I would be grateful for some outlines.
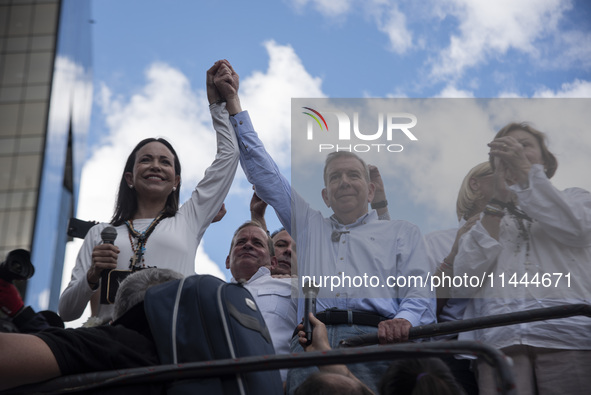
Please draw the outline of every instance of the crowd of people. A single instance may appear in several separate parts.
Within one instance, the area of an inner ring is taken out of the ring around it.
[[[61,376],[86,372],[158,365],[158,357],[142,305],[147,287],[195,274],[195,252],[208,225],[224,217],[224,202],[239,162],[253,188],[249,217],[232,235],[226,265],[233,279],[249,290],[266,322],[276,354],[331,350],[346,338],[374,333],[380,344],[420,341],[474,340],[494,346],[511,358],[519,394],[585,393],[591,384],[591,318],[583,317],[533,322],[410,341],[409,334],[412,327],[564,304],[589,303],[587,285],[582,282],[549,290],[526,285],[549,272],[585,279],[591,259],[591,193],[578,188],[559,191],[550,181],[559,164],[547,147],[545,135],[526,123],[511,123],[501,129],[489,144],[489,160],[475,166],[465,175],[456,199],[457,227],[423,235],[415,224],[391,218],[380,171],[350,151],[328,153],[324,165],[322,199],[333,214],[327,218],[297,193],[266,150],[239,98],[239,76],[227,60],[217,61],[206,73],[207,96],[217,138],[216,157],[186,203],[179,205],[181,165],[173,147],[165,139],[145,139],[130,153],[121,177],[115,212],[110,223],[100,223],[90,230],[79,253],[72,276],[59,301],[59,315],[65,322],[79,318],[88,304],[100,325],[90,328],[65,329],[53,327],[31,311],[27,316],[39,325],[20,326],[17,333],[0,333],[0,390]],[[497,394],[494,371],[486,363],[460,354],[441,357],[318,366],[280,370],[286,394]],[[342,275],[370,274],[379,277],[475,276],[485,278],[516,275],[515,287],[509,290],[491,286],[469,287],[395,287],[373,290],[344,286],[319,288],[315,301],[317,314],[308,316],[314,331],[311,344],[301,323],[306,311],[301,279]],[[13,284],[0,279],[0,306],[8,317],[17,318],[25,308]],[[99,298],[113,270],[125,277],[112,304]],[[271,233],[265,223],[266,206],[271,205],[284,228]],[[117,234],[112,243],[103,241],[106,227],[115,227]],[[108,341],[111,346],[106,352],[97,349]]]

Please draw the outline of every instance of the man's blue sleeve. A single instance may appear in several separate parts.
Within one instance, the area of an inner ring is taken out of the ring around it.
[[[280,221],[286,230],[290,231],[291,227],[291,187],[288,180],[281,174],[278,167],[266,150],[258,135],[254,129],[247,111],[244,111],[230,117],[230,119],[236,133],[239,144],[240,156],[240,163],[249,182],[255,186],[255,191],[260,198],[275,209],[277,215]]]

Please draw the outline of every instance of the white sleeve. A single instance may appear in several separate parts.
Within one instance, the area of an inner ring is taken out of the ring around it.
[[[197,236],[197,240],[201,239],[204,233],[219,210],[232,184],[239,161],[239,153],[237,139],[230,123],[229,116],[224,103],[220,105],[213,103],[210,107],[213,125],[216,132],[217,146],[216,158],[206,170],[203,178],[192,193],[191,199],[181,206],[180,211],[184,212],[188,218],[196,218],[188,223]]]
[[[529,175],[529,187],[524,189],[515,184],[509,188],[517,194],[520,209],[524,210],[528,215],[539,223],[541,228],[551,238],[570,247],[583,248],[591,244],[591,193],[580,188],[571,188],[561,191],[554,187],[543,171],[542,165],[533,165]]]
[[[100,224],[91,228],[85,238],[77,257],[75,266],[72,272],[71,280],[59,299],[58,312],[63,321],[67,322],[80,318],[84,311],[93,293],[97,291],[100,287],[93,291],[88,284],[86,275],[92,263],[92,252],[95,246],[101,243],[100,232],[109,224]]]

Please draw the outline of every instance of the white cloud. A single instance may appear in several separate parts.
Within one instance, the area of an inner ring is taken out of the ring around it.
[[[524,97],[519,94],[519,93],[508,91],[503,91],[499,93],[498,97],[501,98],[521,98]]]
[[[368,8],[372,13],[376,22],[379,31],[383,32],[388,36],[390,43],[390,48],[394,53],[403,54],[412,47],[412,34],[407,27],[405,14],[401,12],[394,2],[373,1]]]
[[[199,274],[209,274],[219,278],[225,281],[226,279],[226,275],[214,261],[212,261],[205,251],[205,243],[201,242],[198,248],[195,261],[196,273]]]
[[[342,21],[350,14],[358,14],[364,17],[369,17],[376,23],[377,29],[381,32],[386,34],[389,40],[389,49],[398,54],[403,54],[410,49],[413,43],[413,37],[411,31],[407,28],[406,15],[400,11],[397,1],[387,0],[292,0],[295,9],[300,12],[309,5],[321,14],[333,21]]]
[[[450,36],[450,45],[442,51],[433,62],[431,73],[436,79],[455,78],[460,77],[465,69],[478,65],[498,55],[504,55],[511,49],[537,57],[539,53],[535,43],[539,40],[559,33],[558,25],[564,13],[572,7],[570,1],[558,0],[526,0],[522,1],[504,0],[492,1],[482,0],[449,0],[440,7],[441,14],[454,16],[459,21],[458,34]]]
[[[543,88],[538,90],[534,93],[534,97],[541,98],[591,98],[591,81],[587,81],[577,79],[571,83],[563,83],[560,90],[556,91],[547,88]]]
[[[242,108],[248,110],[258,133],[266,148],[281,167],[287,166],[290,160],[291,98],[326,97],[321,89],[322,80],[317,77],[313,77],[308,73],[292,47],[288,45],[280,45],[271,40],[264,43],[270,58],[268,68],[265,72],[257,71],[245,78],[240,87]]]
[[[443,89],[437,97],[446,98],[473,98],[474,96],[473,92],[468,91],[459,89],[452,85],[448,85]]]
[[[293,4],[297,10],[301,10],[309,4],[311,4],[314,9],[325,16],[332,17],[342,16],[350,11],[353,0],[292,0]]]

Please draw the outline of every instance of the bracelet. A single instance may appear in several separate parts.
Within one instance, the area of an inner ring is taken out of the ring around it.
[[[505,213],[504,210],[500,209],[497,208],[491,205],[487,205],[484,210],[484,214],[486,215],[493,216],[499,218],[499,219],[504,217]]]
[[[440,267],[444,269],[451,269],[453,268],[453,264],[448,261],[447,257],[445,257],[442,261]]]
[[[507,203],[495,198],[492,198],[489,202],[488,204],[491,205],[497,205],[501,207],[502,208],[507,208]]]
[[[373,203],[371,203],[371,208],[374,209],[379,209],[387,207],[388,204],[387,200],[384,200],[379,202]]]

